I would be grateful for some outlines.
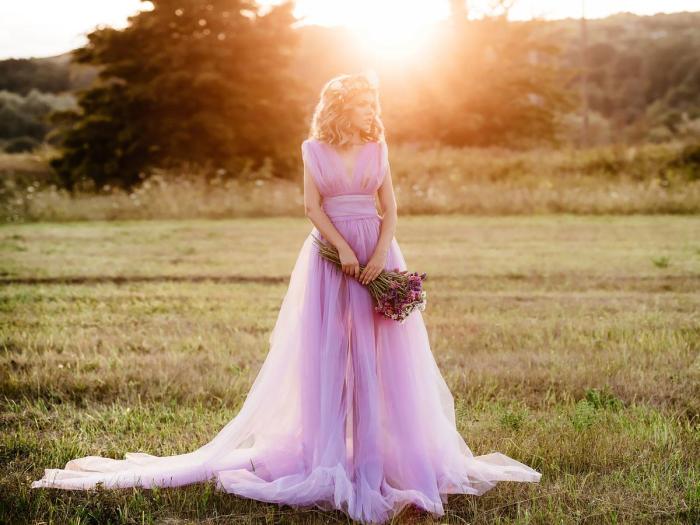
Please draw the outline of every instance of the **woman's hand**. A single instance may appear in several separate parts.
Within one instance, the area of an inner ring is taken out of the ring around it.
[[[381,251],[375,251],[370,259],[367,263],[358,279],[364,286],[374,280],[385,268],[388,252],[379,250]]]
[[[353,277],[358,277],[360,273],[360,267],[359,262],[353,250],[349,246],[345,246],[338,249],[338,252],[341,264],[343,273]]]

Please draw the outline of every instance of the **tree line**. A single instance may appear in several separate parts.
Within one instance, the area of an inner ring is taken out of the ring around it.
[[[305,27],[293,29],[292,3],[281,4],[262,14],[254,3],[240,0],[154,0],[152,9],[132,16],[126,29],[101,28],[89,34],[87,45],[71,53],[71,63],[62,65],[52,61],[0,62],[0,115],[0,141],[26,135],[37,141],[48,137],[62,152],[51,163],[69,189],[82,184],[133,186],[153,167],[177,169],[185,164],[196,164],[213,173],[236,175],[246,165],[272,161],[277,177],[296,177],[299,148],[322,83],[334,74],[359,69],[357,58],[351,54],[352,36],[336,28]],[[576,20],[510,22],[502,14],[471,20],[458,10],[437,28],[431,48],[423,58],[379,71],[383,116],[391,140],[455,145],[525,147],[568,140],[565,116],[577,116],[579,84],[584,77],[590,86],[591,110],[600,123],[631,140],[643,140],[665,128],[672,134],[698,117],[700,69],[697,60],[700,14],[613,17],[590,23],[589,47],[585,50],[586,68],[582,68]],[[76,105],[52,98],[38,111],[40,92],[74,93]],[[46,68],[45,73],[31,77],[33,72]],[[668,56],[675,57],[669,69]]]

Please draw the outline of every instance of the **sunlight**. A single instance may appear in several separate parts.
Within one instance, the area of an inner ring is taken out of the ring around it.
[[[435,22],[448,16],[449,12],[449,2],[436,2],[422,1],[404,2],[397,0],[388,0],[381,2],[366,0],[359,0],[352,2],[336,2],[312,0],[297,0],[295,15],[302,18],[304,23],[330,26],[339,25],[345,26],[353,32],[366,52],[374,54],[379,58],[392,59],[403,59],[413,56],[426,46],[430,38],[430,33]]]
[[[395,2],[373,3],[369,2],[368,9],[358,9],[353,12],[354,16],[347,17],[344,22],[357,36],[369,52],[374,52],[391,59],[406,58],[414,55],[424,49],[429,40],[432,25],[440,18],[444,18],[445,14],[435,10],[436,4],[430,8],[426,8],[426,4],[421,2]]]

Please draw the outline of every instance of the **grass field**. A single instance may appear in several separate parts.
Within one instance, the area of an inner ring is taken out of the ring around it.
[[[400,218],[396,236],[410,269],[427,272],[428,307],[424,313],[435,357],[454,395],[459,429],[475,455],[498,450],[543,472],[540,484],[502,483],[482,497],[452,495],[441,521],[408,509],[394,523],[697,523],[700,519],[700,217],[691,215],[619,216],[544,215],[499,217],[421,215]],[[31,480],[77,456],[100,455],[121,458],[124,453],[138,450],[158,455],[188,452],[207,442],[237,412],[267,352],[267,345],[296,255],[312,225],[305,219],[262,218],[217,221],[87,222],[6,225],[0,228],[1,469],[0,518],[1,523],[347,523],[343,514],[280,507],[215,491],[212,484],[153,490],[129,489],[93,492],[28,489]]]

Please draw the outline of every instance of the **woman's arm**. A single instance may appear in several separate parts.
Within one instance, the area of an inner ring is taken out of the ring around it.
[[[376,278],[385,267],[391,244],[395,234],[398,217],[397,216],[397,205],[394,192],[390,166],[387,161],[385,176],[381,185],[378,190],[382,219],[380,233],[374,252],[359,278],[361,284],[367,284]]]
[[[306,164],[304,164],[304,202],[305,214],[318,230],[338,251],[342,267],[342,271],[348,275],[358,278],[360,274],[359,262],[353,250],[331,221],[323,209],[321,205],[322,198],[311,175],[308,171]]]
[[[397,205],[394,192],[390,166],[387,164],[386,172],[382,184],[378,189],[378,195],[380,203],[381,213],[382,218],[380,235],[375,250],[384,253],[388,254],[389,249],[395,233],[398,219],[397,214]]]

